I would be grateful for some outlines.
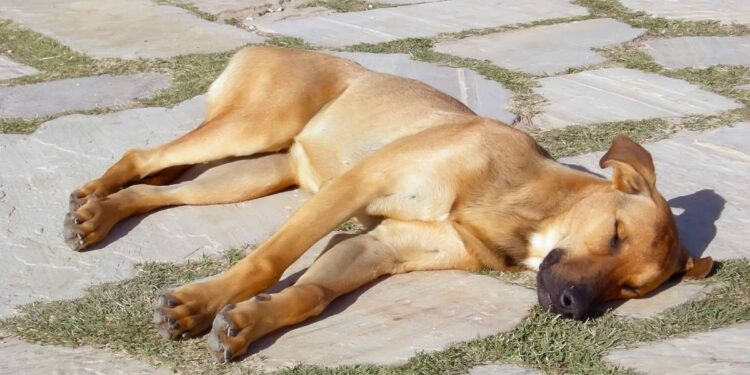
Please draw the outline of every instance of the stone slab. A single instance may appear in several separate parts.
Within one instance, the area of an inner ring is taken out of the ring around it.
[[[650,144],[644,145],[652,154],[657,174],[657,188],[667,200],[675,213],[681,241],[694,256],[711,256],[715,259],[750,258],[750,250],[746,245],[750,240],[750,232],[746,231],[750,223],[750,197],[747,193],[747,188],[750,184],[750,152],[748,144],[750,139],[750,123],[739,123],[730,128],[724,128],[702,133],[691,134]],[[560,160],[568,164],[580,165],[594,172],[609,175],[609,170],[599,170],[598,161],[604,152],[598,152]]]
[[[39,71],[33,68],[16,62],[4,56],[0,55],[0,81],[39,73]]]
[[[489,61],[496,65],[513,70],[518,70],[533,74],[548,74],[560,72],[572,67],[597,64],[607,61],[604,57],[593,50],[593,48],[630,41],[643,34],[646,29],[638,29],[612,19],[604,18],[535,27],[473,37],[440,43],[435,47],[437,51],[459,56]]]
[[[564,127],[575,124],[588,124],[605,122],[709,114],[742,107],[740,103],[701,89],[697,86],[684,81],[631,69],[619,68],[608,68],[539,79],[540,87],[533,89],[549,101],[542,107],[542,112],[531,120],[536,126],[547,129]]]
[[[49,115],[76,110],[80,111],[127,104],[135,99],[148,97],[160,90],[169,87],[170,79],[166,76],[154,73],[142,73],[133,75],[121,76],[102,75],[93,77],[75,78],[25,85],[6,87],[0,87],[0,118],[30,118]]]
[[[413,60],[406,54],[387,54],[353,53],[340,52],[332,54],[353,60],[367,68],[376,71],[415,79],[426,83],[450,95],[465,104],[479,115],[497,119],[509,124],[513,123],[517,116],[507,110],[512,93],[497,82],[486,79],[472,70],[460,68],[443,67]]]
[[[488,365],[484,365],[476,367],[470,370],[469,375],[535,375],[542,374],[541,372],[513,365],[501,364],[492,364]]]
[[[750,351],[747,350],[748,338],[750,338],[750,323],[744,323],[732,327],[720,329],[709,332],[696,334],[685,337],[673,338],[662,342],[646,344],[634,349],[619,349],[606,356],[605,360],[618,366],[634,369],[642,373],[664,375],[691,375],[714,374],[728,375],[733,374],[742,375],[747,374],[750,367]]]
[[[165,369],[158,369],[142,362],[130,359],[122,355],[118,355],[107,351],[85,347],[77,348],[69,348],[31,344],[8,338],[0,339],[0,355],[3,359],[3,365],[0,369],[0,374],[17,374],[36,375],[59,374],[101,374],[124,375],[148,375],[152,374],[167,375],[173,372]]]
[[[653,16],[671,19],[681,19],[693,21],[698,21],[715,20],[725,24],[737,23],[740,24],[750,24],[750,2],[743,0],[620,0],[624,6],[634,10],[643,11]]]
[[[532,290],[498,281],[492,278],[459,271],[439,271],[435,272],[416,272],[387,278],[334,302],[322,316],[293,329],[271,335],[250,347],[256,352],[247,359],[249,365],[259,363],[267,369],[275,369],[300,363],[330,367],[341,365],[362,364],[395,365],[402,364],[418,352],[430,352],[446,349],[450,343],[474,339],[513,329],[527,314],[536,301],[536,293]]]
[[[319,45],[338,47],[360,43],[376,43],[412,37],[429,37],[441,33],[461,31],[467,29],[493,27],[553,18],[583,15],[589,14],[585,8],[573,5],[565,0],[534,0],[521,2],[508,0],[449,0],[447,1],[378,9],[359,12],[342,13],[301,19],[281,21],[258,27],[262,31],[303,38],[308,42]]]
[[[76,50],[97,58],[165,58],[183,54],[220,52],[234,49],[249,43],[263,42],[264,38],[232,26],[207,21],[199,18],[188,11],[177,7],[157,4],[149,0],[107,0],[107,6],[102,6],[101,1],[95,0],[62,1],[56,0],[4,0],[0,8],[0,18],[8,18],[56,40]]]
[[[644,50],[659,64],[669,69],[692,68],[706,68],[716,65],[739,65],[750,66],[750,36],[728,36],[726,37],[683,37],[651,40],[645,43]]]
[[[709,294],[713,289],[712,287],[698,284],[696,283],[682,282],[675,285],[671,284],[665,287],[661,287],[643,298],[628,300],[616,307],[613,312],[615,315],[629,318],[642,319],[655,317],[670,309],[691,301],[697,300]]]
[[[745,85],[740,85],[736,87],[743,90],[750,90],[750,84],[743,84]]]

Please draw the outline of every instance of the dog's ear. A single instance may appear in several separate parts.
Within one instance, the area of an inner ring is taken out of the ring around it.
[[[613,167],[613,173],[612,181],[615,188],[626,193],[633,194],[641,194],[650,195],[655,185],[655,169],[651,155],[641,146],[626,136],[622,135],[618,135],[613,140],[610,148],[605,155],[601,158],[599,163],[601,168]]]
[[[711,257],[696,258],[688,257],[685,266],[684,277],[690,279],[703,279],[712,271],[714,262]]]

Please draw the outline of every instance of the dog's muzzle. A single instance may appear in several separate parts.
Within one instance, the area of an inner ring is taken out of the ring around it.
[[[545,258],[541,264],[537,276],[537,292],[540,305],[544,308],[565,317],[579,320],[584,319],[589,315],[592,305],[591,293],[585,285],[580,283],[574,283],[566,279],[561,272],[556,272],[556,266],[560,261],[564,254],[562,249],[553,249]]]

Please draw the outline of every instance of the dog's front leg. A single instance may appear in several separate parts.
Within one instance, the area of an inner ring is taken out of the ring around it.
[[[376,184],[364,184],[355,177],[345,175],[331,182],[295,212],[281,228],[265,242],[226,272],[209,280],[186,285],[160,297],[155,313],[154,320],[161,335],[170,338],[182,336],[195,336],[207,330],[217,312],[226,305],[243,301],[265,290],[275,284],[286,269],[317,241],[368,203],[377,191]]]
[[[371,232],[343,241],[324,253],[295,284],[275,294],[259,295],[248,301],[225,306],[215,318],[208,340],[208,346],[219,362],[231,360],[245,354],[250,344],[274,330],[301,322],[322,312],[334,299],[384,275],[420,270],[463,269],[480,269],[480,263],[463,245],[459,236],[450,223],[446,222],[433,223],[386,220]]]

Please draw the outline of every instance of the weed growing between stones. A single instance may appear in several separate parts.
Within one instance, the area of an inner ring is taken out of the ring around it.
[[[387,0],[383,2],[373,2],[362,0],[314,0],[299,6],[300,7],[313,7],[317,6],[331,9],[337,12],[348,12],[363,11],[380,8],[393,7],[397,5],[389,4],[388,5]]]
[[[601,357],[615,348],[633,346],[642,342],[662,340],[675,335],[709,330],[750,320],[750,261],[744,259],[720,262],[715,275],[703,281],[717,286],[706,298],[681,305],[656,318],[640,320],[622,319],[608,313],[597,319],[581,322],[563,319],[537,308],[533,309],[530,316],[513,331],[455,345],[444,351],[419,354],[398,368],[365,365],[347,366],[326,369],[308,366],[299,366],[282,370],[278,374],[413,374],[462,373],[479,364],[494,362],[512,363],[558,373],[607,373],[624,374],[629,372],[602,362]],[[16,315],[0,322],[0,331],[33,342],[52,345],[77,346],[86,345],[125,353],[156,365],[169,366],[183,373],[259,373],[247,364],[215,365],[205,346],[203,338],[180,341],[166,341],[157,336],[151,322],[153,304],[159,292],[168,288],[217,273],[242,258],[243,252],[231,251],[220,257],[209,257],[179,265],[167,263],[147,263],[140,265],[136,276],[129,280],[93,286],[80,298],[66,301],[38,302],[21,307]],[[526,274],[515,281],[521,284],[530,283]]]
[[[156,3],[162,5],[169,5],[181,8],[186,10],[198,17],[208,21],[216,21],[217,17],[210,13],[201,10],[193,4],[179,0],[155,0]]]
[[[651,16],[642,11],[635,11],[625,7],[618,0],[573,0],[572,3],[588,8],[591,17],[597,18],[606,17],[613,18],[638,28],[644,28],[649,30],[646,35],[660,37],[697,36],[712,36],[745,35],[750,34],[750,27],[743,25],[724,25],[717,21],[693,21],[669,19]]]

